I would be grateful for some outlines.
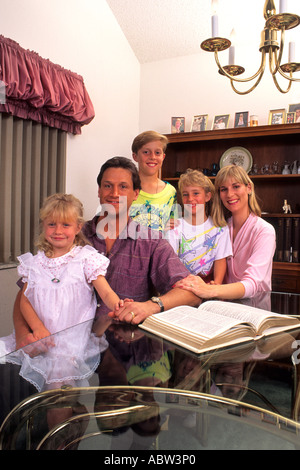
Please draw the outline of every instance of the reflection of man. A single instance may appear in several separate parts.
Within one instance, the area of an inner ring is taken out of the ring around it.
[[[169,244],[167,240],[151,238],[151,232],[146,228],[142,228],[129,218],[128,214],[131,203],[137,198],[140,187],[140,181],[137,168],[131,160],[123,157],[116,157],[107,161],[102,167],[97,179],[99,188],[98,193],[102,207],[101,216],[96,216],[85,225],[84,232],[87,238],[98,251],[107,255],[110,260],[106,278],[112,288],[122,299],[127,298],[133,299],[133,302],[126,303],[124,308],[120,309],[118,314],[119,320],[137,324],[152,314],[183,304],[195,305],[199,304],[199,298],[183,290],[172,287],[178,279],[185,278],[189,274]],[[97,313],[108,313],[108,308],[102,304]],[[160,297],[150,297],[160,292]],[[114,229],[113,233],[109,230],[109,226]]]

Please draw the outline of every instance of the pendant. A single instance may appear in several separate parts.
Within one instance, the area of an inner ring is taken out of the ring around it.
[[[57,278],[55,277],[50,281],[54,283],[58,283],[61,281]]]

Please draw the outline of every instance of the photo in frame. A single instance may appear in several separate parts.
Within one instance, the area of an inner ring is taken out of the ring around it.
[[[171,120],[171,133],[184,133],[185,131],[185,117],[172,117]]]
[[[293,104],[289,105],[289,106],[288,112],[294,112],[295,114],[295,118],[294,122],[296,123],[300,123],[300,103],[296,104]]]
[[[276,110],[270,110],[269,115],[269,125],[277,125],[285,123],[285,118],[286,110],[284,109],[278,109]]]
[[[248,125],[249,112],[248,111],[246,112],[239,112],[235,113],[234,127],[236,128],[239,127],[247,127]]]
[[[226,114],[224,115],[218,115],[214,117],[212,128],[213,130],[222,129],[226,129],[228,126],[230,114]]]
[[[202,131],[206,130],[207,126],[208,116],[208,114],[203,114],[205,115],[197,115],[193,117],[193,119],[191,127],[191,132],[195,132]]]
[[[296,115],[296,113],[294,112],[287,112],[286,114],[286,118],[285,123],[290,124],[295,123]]]

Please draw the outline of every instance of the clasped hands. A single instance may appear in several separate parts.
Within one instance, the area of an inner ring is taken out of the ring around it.
[[[149,316],[157,312],[157,305],[150,300],[143,302],[136,302],[131,299],[124,299],[119,302],[114,311],[109,312],[107,315],[117,321],[130,323],[136,325],[142,322]]]

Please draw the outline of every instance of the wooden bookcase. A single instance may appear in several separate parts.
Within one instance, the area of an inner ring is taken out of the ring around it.
[[[190,168],[202,170],[206,169],[211,170],[213,163],[219,163],[224,152],[230,148],[238,146],[246,148],[252,155],[253,162],[260,169],[268,163],[271,167],[273,162],[277,162],[281,170],[285,162],[291,163],[296,159],[300,165],[300,124],[293,124],[275,125],[194,132],[190,132],[175,134],[167,134],[169,142],[162,170],[162,178],[176,186],[180,174]],[[278,238],[278,228],[279,220],[288,217],[283,214],[282,208],[285,198],[291,206],[292,214],[288,216],[291,220],[300,217],[300,175],[266,174],[251,175],[254,183],[257,196],[263,213],[263,217],[275,226]],[[276,253],[273,264],[273,290],[284,292],[295,292],[300,293],[300,262],[276,261]]]

